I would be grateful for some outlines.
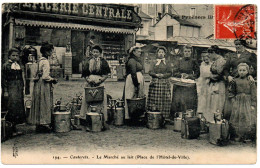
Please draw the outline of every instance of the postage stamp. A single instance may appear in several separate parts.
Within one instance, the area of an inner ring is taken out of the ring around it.
[[[215,5],[215,38],[218,39],[233,39],[237,38],[244,39],[253,39],[255,38],[256,26],[256,21],[255,23],[256,15],[256,6],[254,5]]]

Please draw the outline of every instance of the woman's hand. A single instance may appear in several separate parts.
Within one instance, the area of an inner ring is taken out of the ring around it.
[[[234,82],[234,78],[232,76],[228,76],[228,81],[229,83],[233,83]]]
[[[55,78],[53,78],[52,81],[53,84],[57,84],[58,82],[59,81]]]
[[[190,76],[189,75],[185,73],[182,73],[181,76],[181,78],[186,79]]]
[[[248,79],[251,83],[254,83],[255,82],[254,78],[250,75],[249,74]]]
[[[156,77],[160,79],[164,77],[164,75],[160,73],[155,75],[158,76]]]

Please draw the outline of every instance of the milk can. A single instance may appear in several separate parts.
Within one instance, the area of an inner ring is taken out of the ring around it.
[[[123,125],[124,124],[125,112],[124,105],[124,101],[120,100],[118,102],[117,100],[114,116],[114,125],[119,126]]]
[[[199,114],[198,112],[198,118],[200,118],[200,121],[201,133],[208,133],[208,126],[205,124],[207,123],[206,119],[201,111]]]
[[[180,132],[181,130],[181,125],[183,114],[182,112],[177,112],[175,113],[174,124],[174,131],[176,132]],[[178,117],[177,115],[178,113]]]
[[[26,100],[25,103],[25,107],[26,117],[28,117],[30,113],[31,109],[31,105],[32,101],[30,100]]]
[[[186,117],[194,117],[194,111],[192,109],[188,109],[187,111],[186,109]]]
[[[104,118],[103,113],[98,113],[97,110],[97,106],[91,106],[91,112],[86,114],[87,130],[87,131],[94,132],[101,132],[104,126]]]
[[[54,131],[57,132],[69,132],[71,129],[71,123],[70,116],[71,118],[71,113],[68,111],[62,112],[61,111],[53,113],[54,119]]]

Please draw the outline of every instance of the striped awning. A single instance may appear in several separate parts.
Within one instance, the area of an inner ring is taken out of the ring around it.
[[[114,33],[131,34],[135,34],[135,30],[131,29],[118,28],[106,27],[100,26],[88,25],[69,23],[63,23],[55,22],[41,21],[31,20],[19,19],[15,19],[15,23],[16,25],[33,26],[51,28],[66,28],[71,29],[86,30],[90,30],[109,33]]]

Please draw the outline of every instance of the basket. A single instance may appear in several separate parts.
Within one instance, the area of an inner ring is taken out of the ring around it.
[[[104,86],[99,86],[97,87],[85,87],[85,95],[86,101],[87,103],[94,102],[103,101],[104,99]]]

